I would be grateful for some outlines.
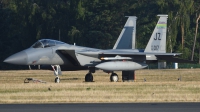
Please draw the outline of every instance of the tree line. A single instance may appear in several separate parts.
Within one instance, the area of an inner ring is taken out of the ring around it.
[[[157,14],[168,14],[167,35],[167,52],[178,52],[183,53],[180,58],[197,61],[200,63],[200,46],[199,27],[198,27],[200,15],[200,0],[126,0],[0,0],[0,55],[0,69],[13,68],[14,66],[3,63],[4,59],[12,54],[29,47],[38,40],[44,38],[60,40],[70,44],[76,43],[76,45],[105,49],[111,49],[116,41],[127,19],[125,16],[137,16],[136,48],[145,48],[147,43],[158,20]]]

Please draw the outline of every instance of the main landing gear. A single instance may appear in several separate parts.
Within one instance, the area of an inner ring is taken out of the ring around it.
[[[60,80],[59,75],[62,75],[60,66],[58,65],[51,65],[53,69],[54,73],[55,77],[56,75],[55,82],[56,83],[60,83]]]
[[[85,76],[85,82],[93,82],[93,77],[92,73],[95,73],[95,67],[89,67],[89,71]]]
[[[110,81],[113,82],[117,82],[119,79],[117,74],[116,73],[112,73],[110,76]]]
[[[92,73],[89,72],[89,74],[88,72],[85,76],[85,82],[93,82],[93,77]]]
[[[93,82],[93,76],[91,72],[90,72],[86,74],[85,77],[85,82]],[[117,74],[116,73],[112,73],[110,76],[110,81],[113,82],[117,82],[119,79]]]

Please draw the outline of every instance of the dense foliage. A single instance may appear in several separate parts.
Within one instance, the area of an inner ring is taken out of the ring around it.
[[[200,38],[198,33],[199,29],[198,25],[200,16],[200,0],[0,0],[0,55],[0,70],[12,65],[1,63],[5,58],[12,54],[22,50],[30,46],[39,39],[46,38],[60,40],[70,44],[76,43],[76,45],[99,48],[102,49],[111,49],[119,35],[126,21],[125,16],[137,16],[137,31],[136,35],[137,41],[137,48],[145,48],[158,19],[157,14],[168,14],[167,49],[168,52],[183,52],[182,58],[198,61],[200,56]]]

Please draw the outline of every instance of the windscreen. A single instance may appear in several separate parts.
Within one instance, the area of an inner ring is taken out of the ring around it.
[[[36,43],[31,46],[34,48],[43,48],[50,47],[61,44],[66,44],[63,42],[49,39],[43,39],[36,42]]]
[[[36,42],[36,43],[31,46],[34,48],[43,48],[43,44],[39,41]]]

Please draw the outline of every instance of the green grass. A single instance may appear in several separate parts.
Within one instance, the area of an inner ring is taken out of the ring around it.
[[[162,70],[140,70],[136,71],[136,82],[122,82],[121,77],[121,72],[117,72],[120,78],[119,82],[110,82],[109,80],[110,74],[103,73],[102,71],[97,71],[94,75],[94,82],[84,82],[85,74],[89,71],[64,71],[61,77],[61,83],[57,84],[54,83],[54,76],[52,71],[44,70],[32,70],[10,71],[0,71],[0,103],[91,103],[89,102],[97,103],[101,102],[105,103],[114,102],[118,103],[119,102],[200,102],[200,69],[187,69],[171,70],[166,69]],[[24,83],[24,79],[28,77],[34,78],[48,82],[46,83],[36,83],[32,82],[28,83]],[[181,81],[177,80],[181,77]],[[146,82],[143,80],[146,79]]]

